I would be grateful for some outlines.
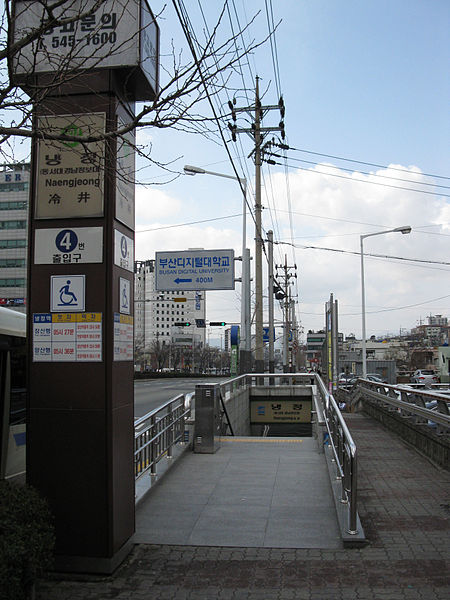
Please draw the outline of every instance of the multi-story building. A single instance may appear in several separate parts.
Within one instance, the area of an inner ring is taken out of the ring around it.
[[[322,330],[315,332],[310,330],[307,334],[306,343],[306,363],[307,367],[312,368],[320,368],[321,364],[322,349],[324,342],[326,338],[326,333]]]
[[[205,327],[198,327],[199,320],[205,322],[206,305],[205,291],[156,291],[155,286],[155,260],[135,261],[135,318],[134,322],[135,348],[146,352],[150,351],[154,342],[186,346],[205,345]],[[191,324],[185,327],[175,325],[182,322]]]
[[[411,330],[411,334],[420,340],[424,344],[431,346],[439,346],[449,342],[449,329],[448,318],[441,315],[427,316],[428,324],[421,324]]]
[[[30,164],[0,164],[0,304],[22,312],[26,311],[27,254],[28,234],[27,230],[28,220],[29,190]]]

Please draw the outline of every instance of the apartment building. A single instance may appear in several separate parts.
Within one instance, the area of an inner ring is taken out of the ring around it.
[[[30,164],[25,163],[21,164],[0,164],[0,305],[22,312],[26,312],[26,301],[28,226],[29,189],[30,173]]]
[[[155,260],[135,261],[135,316],[134,320],[135,348],[140,350],[149,351],[155,340],[165,344],[174,344],[184,346],[205,345],[205,328],[196,326],[199,320],[205,321],[206,307],[206,297],[204,291],[156,291],[155,286]],[[184,323],[191,323],[185,327],[177,326],[176,323]]]

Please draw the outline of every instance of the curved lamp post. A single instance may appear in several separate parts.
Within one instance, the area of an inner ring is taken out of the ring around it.
[[[363,377],[365,378],[367,375],[366,340],[366,330],[365,307],[365,295],[364,272],[364,259],[363,242],[365,238],[395,232],[404,234],[408,234],[412,231],[410,226],[402,226],[396,228],[363,235],[360,236],[360,249],[361,271],[361,287],[362,309],[362,355]]]
[[[249,372],[251,367],[251,319],[250,296],[250,253],[246,246],[246,207],[247,201],[246,197],[247,189],[247,179],[235,176],[206,170],[202,168],[190,165],[184,165],[184,172],[188,175],[205,174],[234,180],[239,182],[242,189],[243,195],[242,226],[243,230],[242,239],[242,282],[241,305],[241,320],[240,343],[240,372],[243,373]]]

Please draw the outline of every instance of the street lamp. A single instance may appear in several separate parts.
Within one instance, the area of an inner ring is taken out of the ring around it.
[[[251,292],[250,287],[250,252],[246,247],[246,215],[247,201],[246,197],[247,189],[247,180],[244,178],[206,170],[202,168],[190,165],[185,165],[184,170],[185,174],[193,176],[197,174],[205,174],[234,180],[239,182],[243,193],[242,228],[242,281],[241,304],[241,320],[240,343],[240,370],[242,374],[250,371],[251,363],[251,317],[250,296]]]
[[[363,241],[365,238],[395,232],[404,234],[408,234],[412,231],[410,226],[403,226],[392,229],[363,235],[360,236],[360,249],[361,271],[361,281],[362,315],[362,357],[363,377],[366,378],[367,374],[366,342],[366,330],[365,307],[365,295],[364,272],[364,258]]]

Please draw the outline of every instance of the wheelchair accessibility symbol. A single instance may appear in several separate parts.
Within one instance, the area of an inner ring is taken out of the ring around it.
[[[71,281],[67,279],[66,285],[62,286],[59,292],[60,301],[59,306],[65,306],[77,304],[78,300],[73,291],[70,290]]]
[[[74,312],[78,311],[83,312],[85,309],[85,275],[60,275],[56,276],[51,276],[51,312]]]

